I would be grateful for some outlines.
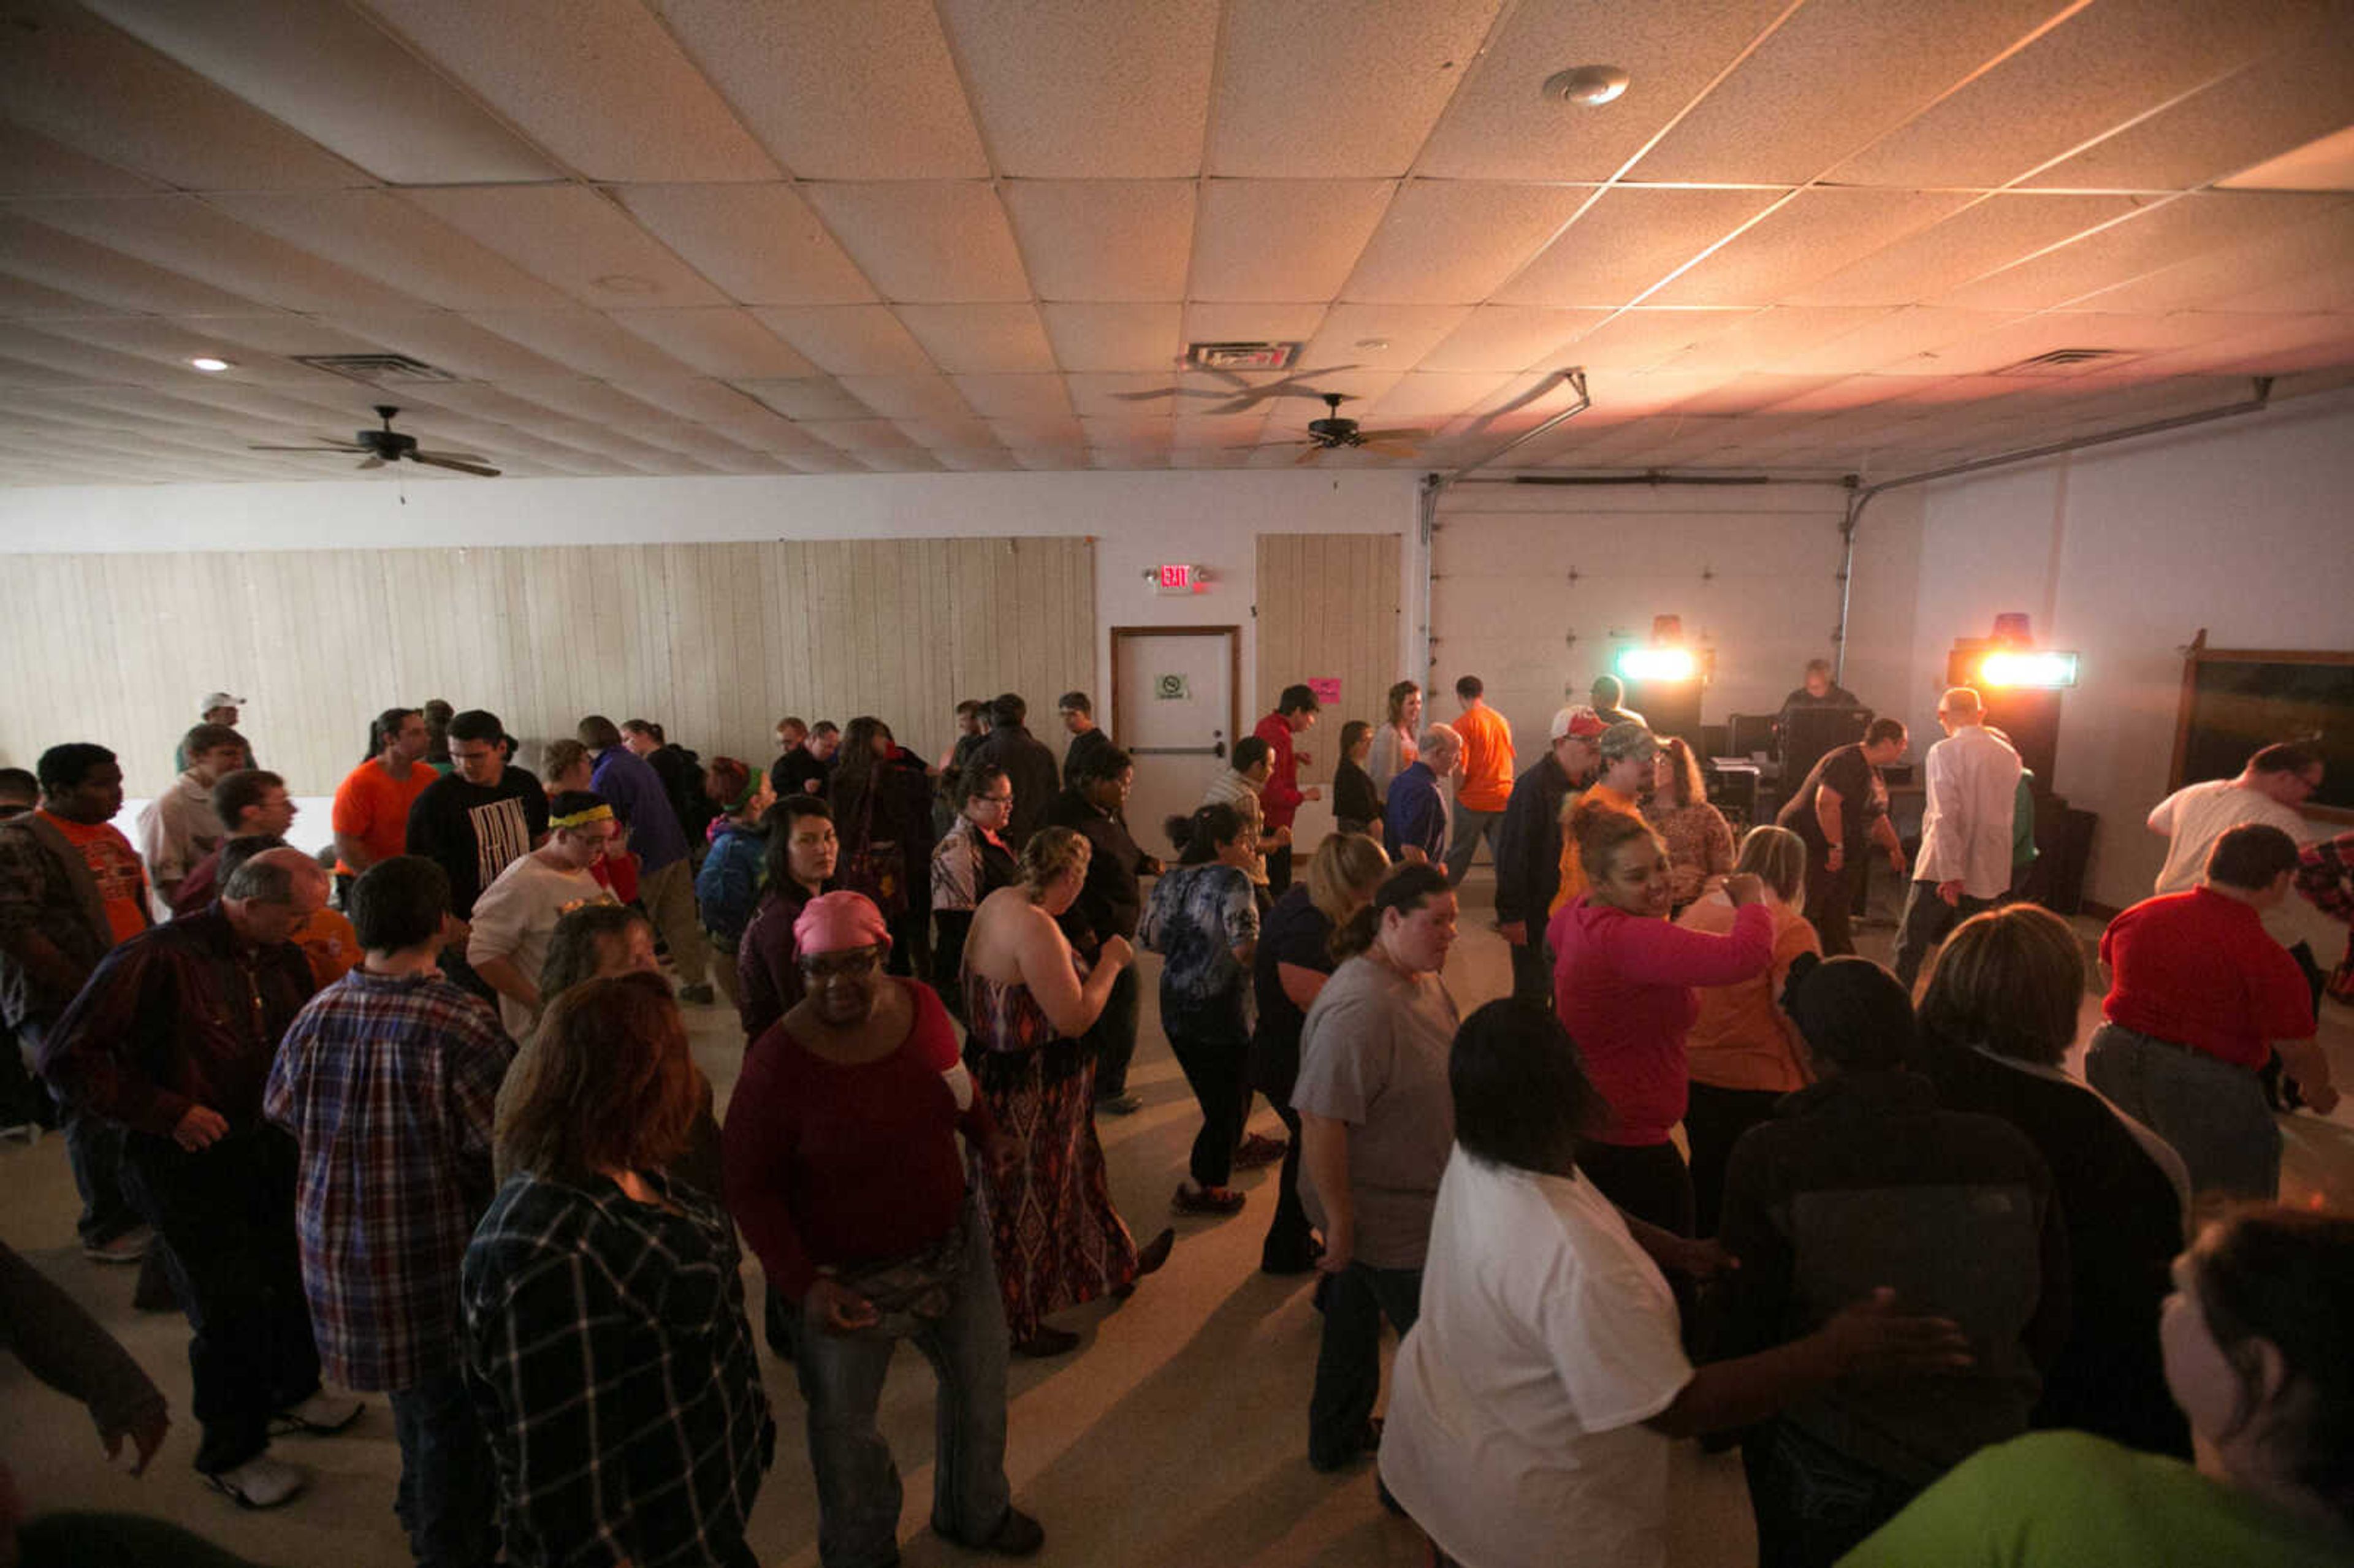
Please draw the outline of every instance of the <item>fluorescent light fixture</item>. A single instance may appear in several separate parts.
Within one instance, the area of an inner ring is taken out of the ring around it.
[[[1633,646],[1620,650],[1614,662],[1617,673],[1623,679],[1638,682],[1681,682],[1694,680],[1699,673],[1699,662],[1691,650],[1681,647],[1655,647]]]
[[[232,367],[230,361],[214,356],[196,356],[188,362],[196,370],[207,373],[219,373]]]
[[[2008,650],[1987,653],[1978,665],[1979,682],[1991,688],[2063,689],[2077,685],[2080,656],[2073,652]]]

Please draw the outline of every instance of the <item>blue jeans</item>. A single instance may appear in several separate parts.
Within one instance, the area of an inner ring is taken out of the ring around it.
[[[482,1568],[497,1557],[496,1476],[493,1456],[461,1372],[454,1369],[388,1395],[403,1464],[394,1506],[419,1568]]]
[[[1340,1469],[1368,1450],[1364,1441],[1379,1390],[1381,1325],[1385,1316],[1402,1340],[1418,1318],[1421,1268],[1386,1269],[1353,1262],[1330,1277],[1310,1414],[1310,1460],[1318,1470]]]
[[[1890,962],[1897,980],[1910,991],[1929,952],[1958,922],[1994,906],[1994,901],[1961,895],[1956,905],[1948,906],[1937,893],[1937,883],[1915,879],[1909,885]]]
[[[143,1222],[124,1193],[121,1174],[124,1128],[80,1107],[51,1089],[58,1112],[70,1169],[82,1206],[76,1224],[80,1239],[84,1246],[101,1246],[137,1228]],[[26,1019],[17,1028],[24,1058],[36,1062],[51,1024]]]
[[[819,1552],[822,1568],[871,1568],[897,1561],[896,1531],[903,1499],[900,1478],[875,1419],[888,1366],[901,1337],[910,1340],[931,1363],[938,1382],[933,1529],[959,1542],[976,1546],[995,1533],[1012,1504],[1004,1465],[1009,1339],[987,1225],[977,1203],[968,1202],[963,1221],[965,1260],[946,1314],[935,1319],[887,1318],[875,1329],[852,1334],[834,1334],[804,1315],[799,1326],[796,1371],[807,1408],[808,1438],[819,1501]]]
[[[2085,1062],[2086,1081],[2122,1110],[2158,1134],[2180,1154],[2189,1171],[2195,1200],[2221,1194],[2270,1202],[2278,1195],[2283,1136],[2264,1097],[2255,1068],[2236,1066],[2194,1049],[2104,1022],[2091,1039]]]
[[[1479,840],[1484,836],[1488,839],[1491,859],[1500,853],[1503,811],[1480,811],[1463,806],[1458,800],[1454,809],[1454,838],[1446,856],[1446,870],[1450,885],[1459,885],[1472,863]]]

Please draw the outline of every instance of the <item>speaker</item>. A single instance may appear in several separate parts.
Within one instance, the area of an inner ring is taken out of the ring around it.
[[[1996,688],[1980,692],[1986,725],[2005,732],[2027,768],[2032,771],[2041,791],[2053,790],[2062,693],[2054,690],[2030,688]]]
[[[1781,775],[1786,791],[1794,791],[1819,759],[1832,749],[1861,740],[1872,718],[1872,709],[1796,705],[1784,710],[1781,762]]]

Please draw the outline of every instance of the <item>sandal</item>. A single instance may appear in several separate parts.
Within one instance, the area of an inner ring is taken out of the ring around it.
[[[1180,1185],[1172,1198],[1171,1207],[1181,1213],[1226,1215],[1240,1212],[1245,1207],[1246,1200],[1244,1193],[1226,1187]]]

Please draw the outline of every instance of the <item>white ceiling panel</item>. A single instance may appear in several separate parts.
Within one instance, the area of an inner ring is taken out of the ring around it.
[[[304,312],[413,307],[423,302],[258,231],[188,196],[172,196],[88,201],[44,201],[12,204],[19,214],[252,301]]]
[[[611,319],[596,312],[578,309],[524,313],[468,312],[468,319],[491,332],[511,339],[581,375],[608,377],[681,373],[686,366],[642,338],[620,328]]]
[[[933,455],[945,469],[955,471],[1016,471],[1021,467],[1012,452],[993,446],[981,449],[957,449],[931,448]]]
[[[1861,327],[1840,334],[1827,334],[1812,344],[1792,344],[1764,366],[1785,374],[1859,376],[1935,353],[1946,344],[1990,331],[2010,318],[2006,313],[1987,313],[1905,306],[1872,314]]]
[[[2189,313],[2159,317],[2062,312],[2034,315],[1942,345],[1932,359],[1904,362],[1884,367],[1889,374],[1907,374],[1925,369],[1939,376],[1988,375],[2061,348],[2087,348],[2141,353],[2190,347],[2230,335],[2233,323],[2231,317]]]
[[[275,355],[285,355],[366,352],[382,346],[342,326],[292,313],[250,313],[191,315],[175,318],[175,325],[214,343],[220,356],[236,359],[240,349],[250,349]]]
[[[1159,362],[1175,363],[1183,355],[1182,307],[1173,302],[1163,304],[1047,304],[1042,310],[1055,364],[1070,371],[1115,371]]]
[[[674,310],[614,311],[611,319],[683,363],[709,376],[722,377],[801,377],[819,375],[818,367],[745,310],[735,306]]]
[[[1361,420],[1387,424],[1454,415],[1491,397],[1513,378],[1505,376],[1412,373],[1403,376],[1384,397],[1352,414]]]
[[[430,188],[407,191],[402,198],[593,309],[725,304],[726,297],[602,195],[575,185],[521,187]]]
[[[808,433],[810,424],[820,421],[852,421],[874,418],[874,411],[831,377],[781,379],[748,379],[737,382],[737,387]]]
[[[561,291],[398,197],[377,189],[333,192],[213,196],[207,201],[247,226],[397,289],[416,302],[449,309],[560,309],[569,304]],[[523,194],[507,188],[502,196]]]
[[[1622,312],[1552,356],[1553,360],[1585,365],[1589,369],[1622,372],[1648,369],[1662,364],[1708,338],[1723,334],[1758,313],[1744,309],[1643,307]]]
[[[871,418],[860,420],[823,420],[804,422],[802,428],[819,440],[837,448],[850,451],[907,449],[917,444],[907,434],[887,419]]]
[[[1032,292],[1005,212],[990,185],[981,183],[905,181],[804,186],[807,199],[885,299],[936,303],[1028,300]]]
[[[1670,406],[1677,416],[1712,416],[1755,413],[1792,398],[1821,390],[1844,377],[1829,376],[1795,376],[1749,372]]]
[[[528,349],[514,340],[453,314],[409,308],[404,310],[338,312],[335,321],[376,344],[463,376],[482,379],[561,376],[569,367]]]
[[[1776,31],[1637,164],[1630,177],[1645,181],[1792,184],[1808,180],[1898,126],[2050,17],[2055,0],[1976,0],[1965,6],[1932,0],[1810,0]]]
[[[1871,252],[1834,272],[1788,292],[1790,302],[1813,304],[1905,304],[1937,297],[1967,282],[2135,212],[2137,203],[2128,196],[1999,194],[1978,202],[1915,235]]]
[[[600,182],[753,181],[777,178],[780,172],[655,16],[635,0],[570,0],[555,7],[535,0],[470,0],[459,5],[438,0],[366,0],[369,7],[426,58],[578,174]]]
[[[1033,285],[1041,300],[1101,302],[1178,301],[1183,296],[1194,224],[1195,185],[1193,181],[1152,180],[1046,181],[1007,181],[1000,190]]]
[[[19,278],[0,274],[0,316],[17,318],[64,315],[83,315],[103,313],[108,307],[86,296],[71,294]]]
[[[396,44],[360,14],[327,0],[236,0],[236,4],[190,5],[169,0],[82,0],[86,5],[135,37],[383,180],[396,184],[528,182],[556,177],[559,170],[451,82]]]
[[[1695,345],[1663,364],[1662,368],[1671,371],[1693,371],[1712,367],[1752,374],[1773,373],[1819,376],[1835,372],[1782,370],[1780,362],[1791,355],[1818,348],[1826,342],[1856,331],[1893,313],[1882,307],[1778,307],[1735,318],[1724,318],[1723,331],[1709,332],[1703,320]]]
[[[1595,187],[1487,182],[1414,180],[1401,187],[1341,293],[1349,301],[1433,304],[1469,303],[1485,300],[1533,257],[1597,194]]]
[[[1220,8],[1215,0],[1174,0],[1150,6],[1105,5],[1099,0],[1037,0],[1015,8],[983,0],[940,0],[938,10],[975,107],[983,139],[999,173],[1018,178],[1187,178],[1201,173]]]
[[[1815,188],[1803,191],[1648,296],[1645,302],[1665,305],[1768,304],[1841,268],[1849,257],[1881,248],[1957,211],[1972,198],[1962,193]]]
[[[1571,354],[1575,340],[1611,317],[1607,309],[1558,309],[1523,306],[1483,305],[1477,308],[1414,368],[1427,372],[1503,374],[1519,372]]]
[[[1129,415],[1169,416],[1189,400],[1163,395],[1176,384],[1168,371],[1150,373],[1110,374],[1083,373],[1065,376],[1073,408],[1083,418],[1118,418]]]
[[[223,353],[228,346],[217,335],[196,331],[161,317],[87,316],[43,320],[38,328],[51,334],[139,356],[175,372],[188,371],[193,357]],[[341,378],[275,355],[250,349],[234,350],[232,368],[216,376],[220,382],[303,387],[349,385]]]
[[[1953,291],[1937,302],[1963,308],[2033,310],[2048,308],[2206,252],[2243,243],[2255,237],[2285,232],[2342,204],[2345,198],[2228,192],[2184,196]]]
[[[1394,187],[1390,182],[1373,180],[1215,180],[1204,185],[1189,295],[1194,299],[1214,302],[1321,301],[1333,298],[1350,273],[1388,205]]]
[[[1186,304],[1183,314],[1183,336],[1190,343],[1273,342],[1305,341],[1314,335],[1327,310],[1323,303],[1191,303]]]
[[[672,422],[663,411],[599,380],[575,377],[546,381],[516,381],[504,384],[501,390],[574,418],[631,430],[639,426]]]
[[[2086,7],[1833,171],[1842,183],[1881,185],[1988,187],[2003,185],[2253,60],[2309,22],[2318,9],[2314,0],[2236,0],[2231,5],[2182,4],[2180,0],[2105,0]]]
[[[1543,253],[1493,295],[1494,302],[1528,305],[1596,306],[1627,304],[1786,195],[1775,190],[1710,190],[1618,188],[1606,194]]]
[[[259,302],[134,259],[104,246],[0,210],[0,271],[90,299],[115,309],[156,313],[254,310]]]
[[[162,188],[162,182],[76,151],[17,125],[0,121],[0,196],[93,196],[131,195]]]
[[[612,193],[645,227],[734,299],[748,304],[806,305],[862,303],[876,298],[872,286],[795,189],[782,184],[746,185],[647,185],[620,186]]]
[[[2354,125],[2350,125],[2218,183],[2232,189],[2354,192]]]
[[[1393,177],[1405,174],[1463,78],[1500,9],[1500,0],[1241,0],[1228,7],[1212,100],[1206,172],[1220,176],[1278,178]]]
[[[773,155],[801,178],[832,180],[979,178],[991,173],[937,14],[928,0],[864,0],[853,5],[821,0],[649,0],[684,49]]]
[[[1036,307],[1025,304],[907,305],[896,307],[896,314],[936,366],[952,374],[1045,373],[1057,367]]]
[[[912,417],[895,417],[895,420],[914,440],[945,458],[950,450],[979,450],[995,448],[996,436],[986,422],[976,418],[928,418]]]
[[[2158,313],[2220,305],[2241,296],[2341,267],[2354,255],[2354,204],[2318,208],[2307,221],[2283,228],[2271,235],[2210,252],[2145,274],[2137,280],[2091,292],[2077,302],[2090,309]]]
[[[762,307],[754,309],[755,316],[822,368],[833,374],[891,375],[928,374],[937,368],[901,321],[886,308],[876,305],[795,308]]]
[[[2217,308],[2225,313],[2288,315],[2320,313],[2354,313],[2354,259],[2350,259],[2331,271],[2317,272],[2229,295],[2217,302]]]
[[[790,452],[811,450],[819,445],[767,406],[737,387],[712,378],[684,376],[639,377],[618,383],[620,390],[679,419],[703,423],[753,450]]]
[[[1004,418],[991,418],[987,421],[1002,444],[1018,450],[1036,450],[1044,449],[1082,449],[1085,435],[1077,418],[1066,415]]]
[[[1091,448],[1166,451],[1172,446],[1173,419],[1165,417],[1129,415],[1080,418]]]
[[[1332,307],[1304,351],[1304,364],[1347,362],[1373,369],[1403,372],[1414,367],[1470,316],[1471,306],[1341,303]]]
[[[881,417],[897,421],[941,421],[979,423],[973,410],[953,385],[942,375],[913,376],[843,376],[841,381],[845,389]]]
[[[1595,181],[1611,178],[1649,143],[1786,8],[1780,0],[1691,0],[1675,5],[1528,4],[1515,9],[1444,113],[1417,165],[1417,173],[1446,178]],[[1587,63],[1617,64],[1631,75],[1629,90],[1612,104],[1591,110],[1543,98],[1541,83],[1555,71]]]
[[[951,376],[952,382],[972,410],[988,419],[1053,418],[1068,418],[1072,412],[1070,399],[1060,375],[970,375]]]

